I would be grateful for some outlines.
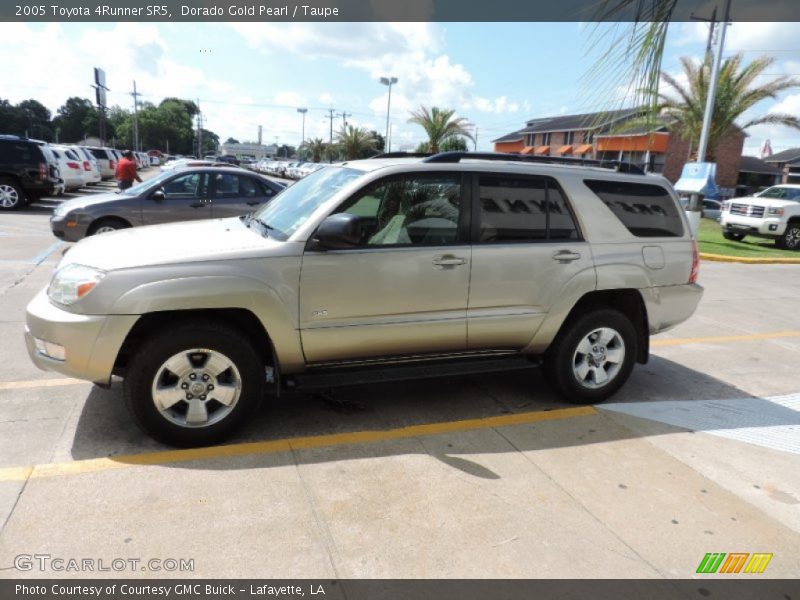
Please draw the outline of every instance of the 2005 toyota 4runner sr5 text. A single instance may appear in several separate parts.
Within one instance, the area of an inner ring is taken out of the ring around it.
[[[124,378],[124,399],[145,432],[168,444],[186,446],[217,443],[231,434],[253,413],[266,391],[466,372],[472,373],[542,365],[551,384],[564,398],[577,403],[598,403],[615,393],[629,377],[635,362],[647,362],[650,336],[682,322],[693,313],[703,292],[697,280],[698,252],[675,193],[663,177],[646,175],[627,164],[588,164],[497,154],[446,153],[424,158],[387,156],[326,167],[289,187],[256,212],[244,217],[143,227],[91,237],[76,244],[63,258],[48,285],[27,306],[26,342],[31,357],[38,366],[107,386],[113,374]]]

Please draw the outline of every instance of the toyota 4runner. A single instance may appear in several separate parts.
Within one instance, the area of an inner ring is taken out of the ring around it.
[[[740,242],[747,235],[775,240],[777,246],[785,249],[794,250],[800,249],[800,185],[785,184],[771,187],[751,197],[736,198],[723,203],[720,221],[724,238]]]
[[[253,413],[267,389],[296,389],[543,366],[550,383],[567,401],[597,403],[614,394],[629,377],[635,362],[647,362],[650,336],[682,322],[693,313],[703,292],[697,281],[698,253],[674,191],[663,177],[645,175],[628,164],[455,151],[421,159],[392,155],[329,166],[293,184],[256,212],[243,217],[143,227],[87,238],[76,245],[62,258],[49,284],[27,306],[26,343],[37,366],[108,386],[113,375],[124,377],[124,399],[141,428],[167,444],[186,446],[216,443],[228,436]]]

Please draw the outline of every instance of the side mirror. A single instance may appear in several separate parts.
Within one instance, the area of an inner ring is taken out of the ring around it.
[[[163,188],[157,188],[151,195],[151,199],[158,201],[162,201],[166,198]]]
[[[348,249],[355,247],[361,242],[362,234],[361,220],[358,216],[347,213],[339,213],[327,217],[320,225],[311,241],[310,249],[325,250]]]

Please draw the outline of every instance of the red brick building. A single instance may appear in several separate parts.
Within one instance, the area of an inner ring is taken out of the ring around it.
[[[534,119],[527,121],[525,127],[493,141],[495,151],[550,156],[569,156],[627,161],[641,166],[645,171],[661,173],[674,183],[678,180],[684,164],[691,159],[689,141],[669,130],[672,121],[661,117],[654,123],[638,127],[644,113],[639,109],[622,110]],[[732,197],[737,184],[745,133],[735,126],[711,152],[717,165],[716,183],[723,189],[723,195]]]

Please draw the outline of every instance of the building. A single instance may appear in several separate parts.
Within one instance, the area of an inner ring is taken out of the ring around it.
[[[679,179],[684,164],[691,159],[689,142],[669,129],[674,121],[668,117],[659,117],[651,121],[645,121],[643,108],[530,119],[523,128],[494,140],[494,151],[549,156],[566,156],[624,161],[636,164],[648,172],[661,173],[674,184]],[[734,196],[738,180],[741,155],[746,135],[741,129],[734,127],[710,153],[718,164],[716,182],[725,197]],[[797,166],[800,177],[800,155]]]
[[[229,144],[225,143],[220,145],[220,154],[228,156],[233,156],[239,159],[249,158],[257,160],[262,158],[273,157],[277,154],[277,145],[266,145],[254,143],[247,143]]]
[[[739,171],[736,189],[736,196],[739,197],[751,195],[759,191],[776,184],[781,183],[782,177],[782,169],[756,157],[746,156],[742,156]]]
[[[800,183],[800,147],[796,147],[772,155],[764,158],[764,162],[780,170],[782,175],[781,182],[786,183]]]

